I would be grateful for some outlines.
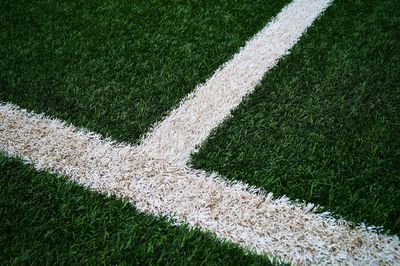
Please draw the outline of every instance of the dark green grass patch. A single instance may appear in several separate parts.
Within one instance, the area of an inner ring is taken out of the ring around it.
[[[247,264],[270,265],[269,260],[265,257],[247,253],[233,244],[221,242],[211,235],[195,230],[190,230],[185,226],[172,226],[168,220],[139,213],[127,202],[88,191],[62,177],[58,178],[48,173],[38,172],[16,160],[0,155],[0,259],[1,263],[19,265],[23,264],[42,265],[58,264],[73,265],[123,265],[127,264],[144,265],[243,265]]]
[[[230,1],[226,0],[210,1],[172,1],[150,0],[131,1],[123,0],[58,0],[52,1],[38,0],[30,1],[1,0],[0,5],[0,100],[13,102],[26,108],[51,115],[115,138],[133,143],[174,106],[199,83],[204,82],[218,67],[229,59],[247,40],[267,23],[289,0]]]
[[[195,167],[215,171],[230,178],[244,181],[280,195],[287,195],[293,199],[299,199],[320,204],[333,212],[353,221],[382,226],[396,234],[400,233],[400,41],[400,1],[345,1],[337,0],[284,60],[266,76],[261,86],[234,112],[233,117],[224,124],[191,160]]]

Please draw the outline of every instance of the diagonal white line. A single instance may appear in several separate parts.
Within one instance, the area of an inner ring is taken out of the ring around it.
[[[209,135],[230,113],[232,109],[236,108],[245,96],[253,91],[260,82],[265,72],[272,68],[282,56],[288,53],[289,49],[296,43],[304,32],[329,4],[332,0],[295,0],[281,11],[274,20],[273,20],[242,48],[232,59],[217,70],[214,75],[203,84],[198,86],[187,98],[183,100],[178,108],[172,111],[168,117],[153,128],[142,142],[143,150],[158,158],[162,158],[181,165],[186,163],[190,155]]]
[[[281,56],[285,54],[329,2],[325,0],[296,0],[279,14],[277,18],[243,48],[238,54],[203,85],[198,87],[166,120],[158,125],[141,146],[135,147],[106,140],[93,133],[76,129],[61,122],[27,112],[9,104],[0,104],[0,149],[12,156],[20,156],[28,162],[33,163],[38,170],[44,169],[68,176],[79,183],[96,191],[112,193],[130,200],[143,212],[166,215],[175,219],[213,232],[220,237],[248,247],[260,253],[272,253],[295,263],[346,264],[400,264],[400,238],[380,235],[361,227],[350,228],[345,221],[333,219],[327,215],[313,213],[310,206],[300,206],[292,204],[285,198],[275,199],[241,183],[231,183],[218,176],[211,177],[200,171],[187,168],[184,164],[190,154],[226,116],[260,81],[265,71],[272,67]],[[172,130],[171,135],[164,131]],[[158,143],[157,134],[161,137]]]
[[[291,203],[287,198],[273,199],[272,195],[265,195],[240,183],[231,183],[218,176],[211,177],[200,171],[174,165],[164,160],[154,159],[136,147],[104,140],[94,133],[79,130],[61,122],[27,112],[9,104],[0,104],[0,149],[12,156],[20,156],[26,161],[33,164],[37,170],[47,170],[71,177],[75,181],[93,190],[117,195],[129,199],[141,211],[158,215],[166,215],[182,222],[213,232],[220,238],[227,239],[263,254],[271,253],[293,263],[344,264],[400,264],[400,238],[381,235],[369,231],[362,227],[351,229],[344,220],[336,220],[326,215],[313,213],[310,206],[298,206]]]

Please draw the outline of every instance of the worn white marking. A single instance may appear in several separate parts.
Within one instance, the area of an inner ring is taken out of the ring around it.
[[[80,130],[56,120],[33,114],[9,104],[0,104],[0,149],[12,156],[20,156],[27,162],[34,164],[36,170],[46,170],[68,176],[80,184],[93,190],[105,193],[111,193],[129,200],[141,211],[157,215],[165,215],[181,222],[213,232],[220,238],[230,240],[262,254],[273,254],[293,263],[344,264],[400,264],[400,241],[398,237],[379,235],[362,227],[351,229],[344,220],[336,220],[326,214],[317,214],[312,212],[312,205],[302,206],[293,204],[286,198],[274,199],[271,194],[266,195],[257,190],[240,183],[232,183],[217,176],[207,176],[204,172],[174,165],[167,161],[152,158],[137,147],[105,140],[95,133]]]
[[[288,53],[289,49],[298,41],[301,36],[312,23],[330,4],[331,0],[295,0],[281,11],[270,23],[250,40],[232,59],[217,70],[214,75],[203,84],[198,86],[187,98],[183,100],[178,108],[172,111],[168,117],[154,127],[142,142],[143,150],[155,157],[165,159],[184,166],[190,155],[230,113],[232,109],[236,108],[245,96],[251,92],[261,81],[264,74],[275,65],[280,58]]]
[[[258,34],[230,61],[216,72],[205,84],[200,86],[165,120],[155,127],[141,146],[132,146],[102,139],[99,135],[67,125],[62,122],[31,113],[10,104],[0,104],[0,149],[12,156],[20,156],[27,162],[34,164],[36,170],[47,170],[64,175],[91,189],[124,197],[132,202],[143,212],[171,217],[190,226],[212,231],[220,238],[227,239],[263,254],[273,254],[297,264],[400,264],[400,241],[398,237],[380,235],[361,226],[351,229],[344,220],[337,220],[326,214],[317,214],[312,211],[312,205],[300,206],[292,203],[286,198],[274,199],[271,194],[265,194],[240,182],[232,183],[219,176],[208,176],[202,171],[190,169],[184,165],[190,154],[230,112],[260,81],[264,73],[276,64],[277,60],[285,55],[315,18],[326,8],[330,1],[322,0],[296,0],[287,7],[264,29]]]

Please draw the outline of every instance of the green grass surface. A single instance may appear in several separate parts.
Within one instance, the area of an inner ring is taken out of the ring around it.
[[[284,60],[266,76],[261,86],[234,113],[193,158],[193,166],[262,187],[277,194],[317,203],[352,221],[384,226],[396,234],[400,234],[400,74],[400,4],[395,1],[351,1],[337,0]],[[12,102],[36,112],[42,112],[122,141],[133,143],[198,84],[207,78],[289,1],[143,1],[76,1],[15,1],[5,0],[0,2],[0,100]],[[181,226],[172,226],[168,220],[138,213],[133,206],[123,201],[97,194],[44,172],[38,173],[18,160],[0,156],[0,262],[10,264],[193,264],[268,264],[267,258],[246,253],[235,245],[220,242],[211,235]]]
[[[78,265],[122,265],[126,264],[145,265],[245,265],[270,265],[269,260],[265,257],[247,253],[235,245],[221,242],[211,235],[195,230],[190,230],[185,226],[172,226],[168,220],[141,214],[129,203],[88,191],[64,178],[37,171],[15,159],[10,159],[0,153],[0,263],[19,265],[23,264],[44,265],[55,264]]]
[[[219,66],[227,61],[252,36],[268,22],[290,0],[229,1],[225,0],[209,1],[171,1],[149,0],[134,1],[120,0],[63,0],[47,1],[41,0],[29,1],[1,0],[0,7],[0,100],[13,102],[25,108],[57,117],[116,139],[134,143],[156,122],[160,120],[189,92],[199,83],[204,82]]]
[[[232,117],[223,125],[191,160],[195,167],[217,172],[231,179],[240,180],[261,187],[278,195],[287,195],[293,199],[299,199],[320,204],[326,208],[355,222],[364,222],[378,226],[382,225],[396,234],[400,233],[400,40],[400,1],[354,1],[336,0],[323,16],[308,32],[293,49],[291,54],[279,63],[277,67],[266,76],[261,86],[234,112]]]

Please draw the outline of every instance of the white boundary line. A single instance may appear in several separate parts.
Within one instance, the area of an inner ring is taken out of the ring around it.
[[[389,264],[400,263],[400,242],[398,237],[379,235],[362,227],[351,229],[344,220],[336,220],[326,214],[316,214],[311,211],[312,205],[299,206],[289,202],[287,198],[273,199],[271,194],[265,195],[258,190],[237,182],[233,183],[216,176],[209,177],[202,171],[187,168],[184,164],[190,154],[229,113],[260,81],[264,73],[273,66],[280,57],[285,55],[305,30],[331,1],[325,0],[296,0],[288,6],[238,54],[203,85],[198,87],[167,119],[155,127],[142,146],[132,146],[101,139],[100,135],[76,129],[61,122],[28,112],[10,104],[0,104],[0,148],[12,156],[20,156],[26,161],[34,164],[39,171],[44,169],[68,176],[79,183],[94,190],[114,194],[129,199],[143,212],[166,215],[182,222],[214,232],[218,237],[230,240],[264,254],[271,253],[294,263],[370,264],[385,263]]]
[[[228,62],[219,69],[215,73],[205,84],[199,86],[183,101],[177,109],[173,110],[167,118],[153,128],[142,142],[143,150],[155,157],[168,160],[177,164],[184,165],[188,160],[190,155],[210,134],[230,113],[232,109],[236,108],[245,96],[253,91],[256,86],[260,83],[265,72],[272,68],[282,56],[286,55],[291,47],[298,41],[301,36],[312,23],[330,4],[332,0],[295,0],[287,6],[263,29],[257,34]]]
[[[216,176],[208,176],[202,171],[189,169],[188,167],[175,165],[163,160],[151,158],[137,147],[105,140],[95,133],[79,130],[62,122],[31,113],[10,104],[0,104],[0,150],[6,151],[10,156],[21,156],[26,162],[34,164],[36,170],[46,170],[67,176],[82,185],[96,191],[113,194],[130,200],[140,211],[157,215],[164,215],[176,219],[178,223],[187,223],[193,227],[198,227],[212,232],[222,239],[227,239],[263,254],[271,253],[293,263],[344,264],[400,264],[400,241],[398,237],[380,235],[361,227],[351,229],[344,220],[336,220],[326,214],[317,214],[312,212],[312,205],[300,206],[293,204],[286,198],[274,199],[271,194],[266,195],[259,191],[240,183],[233,183]]]

